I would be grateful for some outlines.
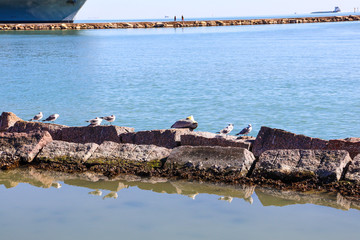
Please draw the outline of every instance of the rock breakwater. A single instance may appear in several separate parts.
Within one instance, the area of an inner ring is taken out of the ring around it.
[[[2,128],[0,134],[0,169],[6,170],[23,166],[31,166],[39,169],[52,170],[70,173],[81,173],[90,172],[99,173],[109,177],[113,177],[123,174],[130,174],[147,177],[165,177],[169,179],[182,179],[231,184],[245,184],[267,186],[283,189],[293,189],[301,191],[315,190],[340,193],[346,196],[360,199],[360,139],[354,138],[343,140],[332,140],[328,141],[295,134],[283,130],[262,127],[257,138],[245,137],[238,139],[232,136],[222,136],[217,134],[202,132],[193,132],[182,129],[170,129],[135,132],[133,128],[116,126],[72,127],[52,124],[28,122],[22,120],[12,113],[3,113],[0,118]]]
[[[197,27],[220,26],[249,25],[283,24],[317,23],[326,22],[360,21],[360,15],[351,15],[347,16],[340,16],[318,17],[290,18],[259,19],[246,20],[244,19],[234,20],[221,20],[199,21],[186,21],[152,22],[122,22],[100,23],[60,23],[22,24],[0,24],[0,31],[11,31],[16,30],[20,31],[57,30],[73,30],[96,29],[116,29],[139,28],[174,28]]]

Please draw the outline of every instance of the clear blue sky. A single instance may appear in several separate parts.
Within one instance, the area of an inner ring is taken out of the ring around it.
[[[165,16],[179,16],[183,15],[186,17],[222,17],[241,16],[284,15],[296,13],[300,14],[309,13],[313,11],[329,10],[333,10],[335,6],[339,6],[343,12],[353,12],[355,7],[360,9],[360,0],[302,0],[300,1],[282,0],[193,0],[104,0],[88,0],[78,14],[76,19],[86,20],[109,19],[139,19],[162,18]]]

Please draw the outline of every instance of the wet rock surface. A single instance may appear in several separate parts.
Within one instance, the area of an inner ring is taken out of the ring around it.
[[[276,180],[281,180],[284,182],[296,182],[309,179],[313,179],[328,183],[340,180],[344,170],[347,165],[351,160],[351,159],[347,151],[343,151],[337,150],[333,151],[325,150],[270,150],[261,154],[259,161],[256,165],[252,176],[268,178]]]
[[[24,133],[0,133],[0,169],[8,169],[19,166],[21,162],[32,162],[35,157],[44,146],[52,141],[51,135],[47,132],[35,132],[30,134]]]
[[[237,137],[228,135],[224,135],[216,134],[208,132],[190,132],[181,136],[181,145],[184,146],[188,145],[189,146],[214,146],[231,147],[235,147],[244,148],[250,151],[252,143],[255,141],[255,138],[250,138],[238,139]]]
[[[167,168],[173,168],[180,169],[193,168],[199,170],[207,170],[211,169],[216,172],[236,172],[245,177],[248,173],[255,159],[252,153],[246,149],[242,148],[227,147],[211,146],[182,146],[173,150],[171,154],[165,164]]]

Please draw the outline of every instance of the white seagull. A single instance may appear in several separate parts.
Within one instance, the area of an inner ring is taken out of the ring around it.
[[[108,122],[110,122],[110,126],[112,123],[112,121],[113,123],[116,119],[115,115],[110,115],[112,116],[100,117],[100,118]]]
[[[248,135],[252,130],[252,125],[250,124],[249,123],[248,127],[247,127],[243,129],[237,134],[235,135]]]
[[[228,126],[223,129],[219,132],[216,133],[223,134],[227,135],[228,134],[233,130],[234,126],[233,124],[228,124]]]
[[[28,121],[38,121],[42,119],[43,118],[43,114],[44,113],[40,112],[31,119]]]
[[[57,119],[59,116],[59,114],[54,114],[50,115],[47,119],[43,120],[43,122],[47,121],[51,121],[52,122],[56,120],[57,120]]]
[[[89,122],[91,124],[88,126],[97,126],[101,125],[102,121],[102,119],[98,117],[96,117],[96,118],[85,122]]]

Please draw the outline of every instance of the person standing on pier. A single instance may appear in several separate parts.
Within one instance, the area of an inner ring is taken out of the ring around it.
[[[182,15],[181,19],[182,17],[182,21],[184,21],[184,16]]]
[[[174,20],[176,23],[177,18],[176,20],[176,16],[174,16]]]

